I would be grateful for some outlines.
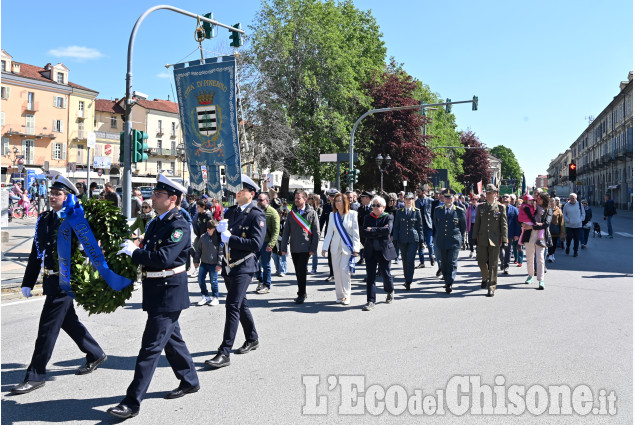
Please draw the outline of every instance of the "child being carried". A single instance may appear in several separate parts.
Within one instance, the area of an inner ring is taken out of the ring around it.
[[[536,221],[535,218],[536,214],[541,215],[542,208],[538,207],[538,211],[533,205],[534,198],[530,195],[525,195],[523,198],[523,202],[519,208],[518,221],[531,226],[536,225]],[[529,241],[531,234],[531,230],[522,229],[519,244],[523,245]],[[540,229],[538,233],[536,245],[543,247],[547,247],[544,238],[544,229]]]

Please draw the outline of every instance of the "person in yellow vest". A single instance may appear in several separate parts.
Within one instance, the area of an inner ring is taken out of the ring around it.
[[[486,202],[477,206],[476,219],[474,224],[473,235],[477,241],[477,259],[481,272],[482,278],[481,289],[488,288],[486,297],[493,297],[496,289],[498,266],[498,262],[501,246],[506,247],[508,240],[508,229],[507,216],[505,206],[498,202],[498,188],[493,184],[486,185]]]

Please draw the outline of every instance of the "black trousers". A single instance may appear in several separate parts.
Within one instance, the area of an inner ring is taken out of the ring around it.
[[[61,330],[64,330],[86,356],[87,362],[95,361],[105,353],[83,324],[79,320],[74,308],[73,299],[63,293],[55,295],[47,295],[44,304],[40,318],[38,333],[32,358],[26,374],[26,380],[35,381],[41,381],[45,379],[46,371],[46,366],[51,357],[57,339]]]
[[[226,316],[223,337],[223,341],[220,347],[220,351],[224,356],[229,356],[235,340],[239,323],[240,323],[243,329],[246,340],[251,341],[258,340],[258,335],[255,327],[255,323],[247,302],[246,293],[255,273],[242,273],[231,276],[224,275],[225,283],[227,290],[226,305]]]
[[[163,313],[149,313],[142,339],[141,348],[137,358],[133,380],[127,390],[125,398],[121,403],[137,410],[145,396],[162,353],[164,349],[166,357],[176,377],[180,382],[179,388],[188,388],[199,384],[197,373],[190,353],[181,335],[178,321],[181,311]]]
[[[309,252],[301,252],[297,253],[291,252],[291,255],[295,270],[298,286],[298,290],[297,294],[300,296],[306,295],[306,286],[307,268],[309,257]]]
[[[391,274],[390,261],[385,259],[381,251],[373,251],[371,255],[366,257],[365,265],[366,263],[367,281],[367,302],[376,302],[376,290],[375,283],[377,272],[377,267],[379,264],[379,272],[383,279],[383,286],[386,293],[391,293],[394,291],[393,278]]]

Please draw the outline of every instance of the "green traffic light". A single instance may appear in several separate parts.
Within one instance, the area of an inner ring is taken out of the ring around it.
[[[477,111],[478,109],[478,98],[477,96],[473,96],[472,109],[473,111]]]
[[[207,22],[203,22],[202,26],[205,33],[205,38],[210,39],[212,38],[212,24]],[[205,18],[212,19],[212,13],[207,13],[203,15]]]
[[[124,145],[125,141],[124,140],[124,132],[120,132],[120,142],[119,157],[119,161],[122,165],[124,162]]]
[[[237,48],[242,46],[243,44],[242,35],[241,33],[230,30],[230,35],[229,37],[231,41],[230,46],[235,47]],[[238,29],[241,29],[241,25],[239,22],[231,27]]]
[[[448,98],[446,100],[446,113],[451,113],[452,105],[450,104],[452,99]]]
[[[133,130],[132,135],[134,150],[134,159],[131,161],[136,163],[146,161],[148,160],[148,156],[146,152],[145,152],[148,148],[148,144],[144,141],[148,139],[148,133],[138,130]]]

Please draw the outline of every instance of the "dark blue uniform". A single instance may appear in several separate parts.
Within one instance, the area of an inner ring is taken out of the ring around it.
[[[434,216],[434,226],[436,230],[436,235],[435,246],[437,247],[440,257],[440,265],[442,269],[444,280],[447,288],[451,286],[454,282],[456,275],[458,254],[463,242],[463,235],[466,229],[465,210],[454,205],[450,206],[450,212],[446,214],[446,208],[444,203],[435,209]]]
[[[258,336],[253,318],[247,303],[246,292],[255,272],[259,269],[257,256],[252,254],[257,254],[263,244],[266,232],[266,222],[265,213],[257,207],[248,204],[244,210],[237,206],[233,206],[227,209],[224,216],[228,221],[227,229],[232,235],[227,243],[229,250],[229,258],[224,258],[222,274],[227,288],[226,309],[226,317],[222,344],[219,348],[219,353],[229,357],[237,332],[239,321],[242,326],[245,334],[246,340],[250,342],[258,340]],[[246,260],[234,266],[227,273],[227,264],[233,264],[249,256]]]
[[[150,385],[151,379],[163,350],[174,373],[180,381],[179,388],[187,388],[200,385],[192,358],[181,335],[178,319],[182,310],[189,307],[188,280],[186,271],[167,277],[151,278],[145,276],[145,272],[170,270],[186,263],[191,242],[190,227],[176,207],[166,213],[162,219],[156,217],[149,223],[145,235],[143,248],[135,250],[132,255],[132,262],[143,266],[144,276],[142,283],[143,291],[142,310],[147,311],[148,317],[136,363],[134,378],[127,391],[125,399],[121,403],[137,411]]]
[[[424,237],[422,219],[420,210],[415,208],[411,210],[403,208],[397,210],[393,227],[393,236],[394,240],[399,246],[402,256],[402,261],[406,286],[413,282],[415,257],[420,243],[423,243]]]
[[[40,319],[37,338],[31,362],[27,370],[25,381],[44,381],[46,373],[46,365],[50,359],[60,330],[64,330],[86,356],[87,362],[93,362],[103,356],[104,352],[85,327],[79,320],[74,308],[73,299],[60,289],[58,274],[50,275],[45,273],[43,280],[43,292],[46,297]],[[46,211],[38,218],[34,240],[23,280],[22,287],[28,287],[33,289],[41,269],[42,260],[38,259],[38,249],[44,253],[43,261],[45,269],[54,273],[58,272],[59,265],[50,253],[57,242],[57,230],[62,222],[55,211]]]
[[[390,238],[392,232],[393,222],[393,216],[386,213],[379,217],[375,217],[373,213],[366,215],[360,234],[365,236],[364,251],[366,264],[367,280],[367,302],[376,303],[376,295],[375,282],[377,271],[377,267],[379,264],[379,272],[382,276],[385,291],[389,294],[394,291],[393,280],[390,269],[390,262],[398,257],[393,243]]]

